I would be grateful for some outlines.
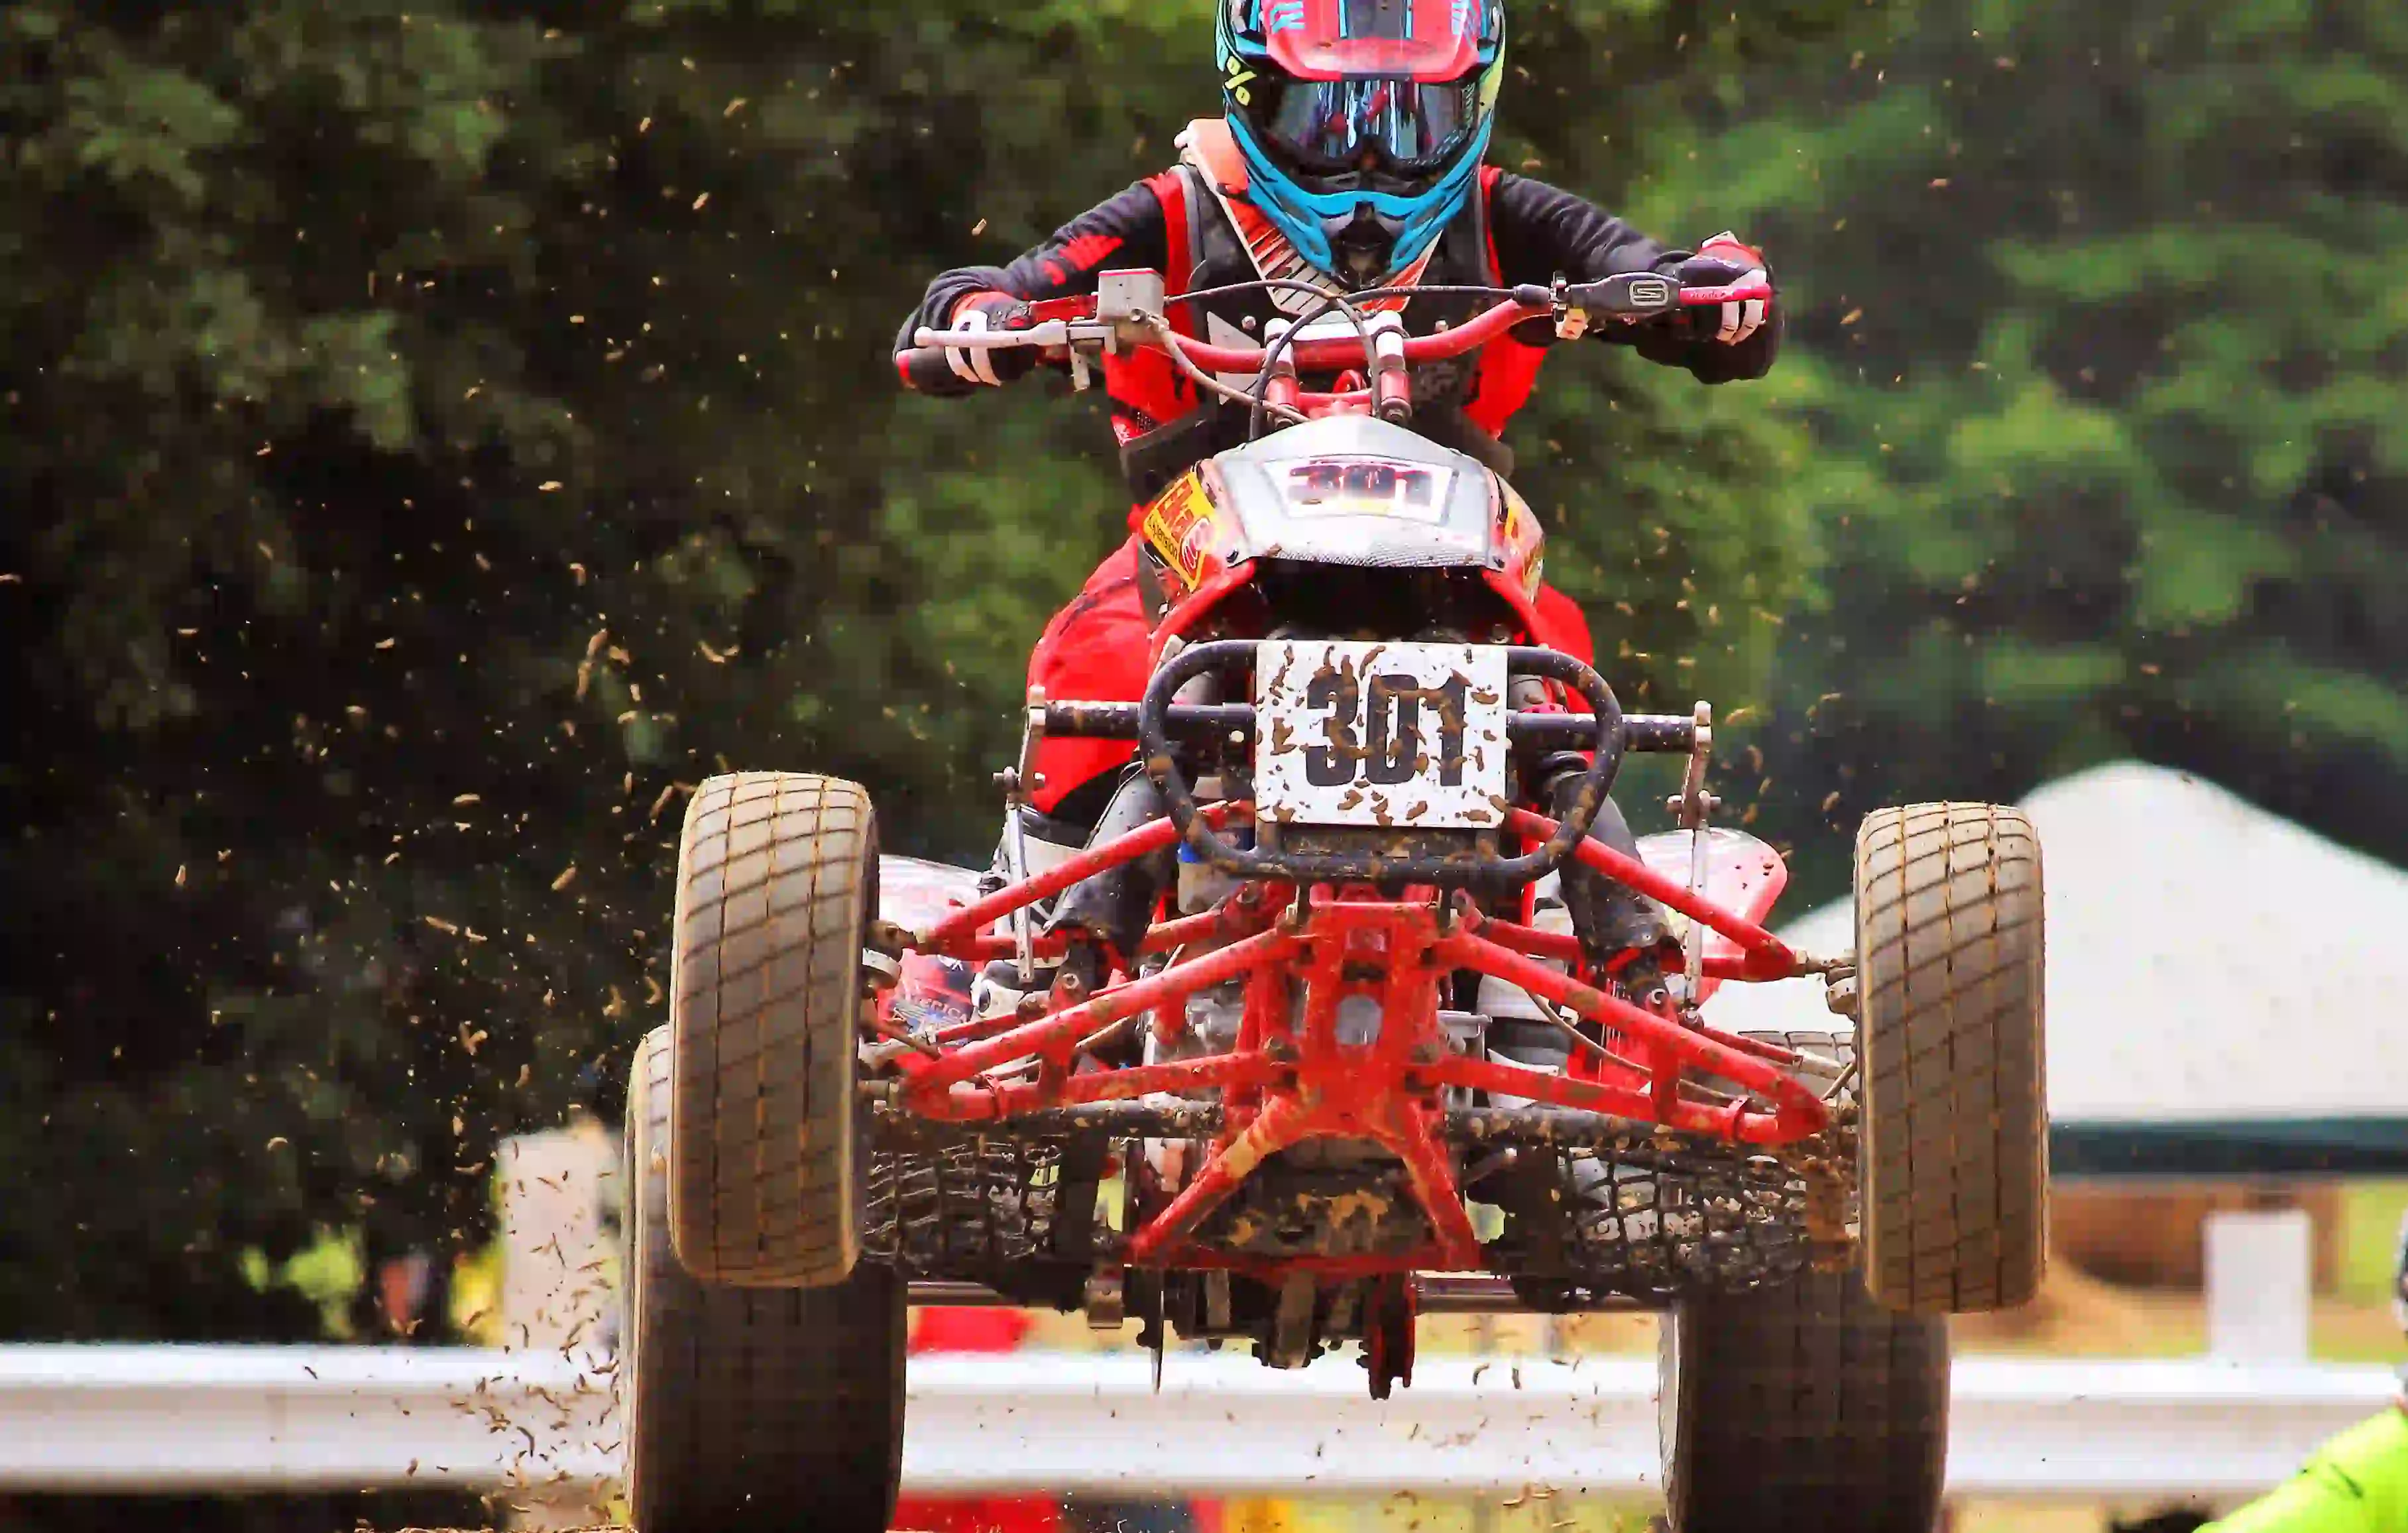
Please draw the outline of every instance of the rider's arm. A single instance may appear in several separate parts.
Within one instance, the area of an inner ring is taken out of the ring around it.
[[[1094,294],[1101,270],[1161,269],[1168,261],[1166,230],[1161,200],[1148,183],[1139,182],[1072,221],[1006,267],[972,266],[943,272],[931,282],[923,303],[903,324],[895,348],[898,353],[910,351],[914,331],[922,327],[947,329],[967,304],[999,294],[1028,302]],[[978,385],[949,376],[922,383],[924,392],[943,394],[971,394]]]
[[[2397,1407],[2334,1438],[2321,1447],[2299,1474],[2267,1496],[2201,1531],[2205,1533],[2390,1533],[2408,1526],[2408,1411]]]
[[[1577,283],[1637,270],[1674,275],[1694,252],[1669,249],[1580,196],[1537,180],[1505,172],[1498,177],[1490,195],[1489,217],[1500,274],[1506,284],[1551,282],[1558,274]],[[1777,305],[1764,325],[1746,339],[1733,345],[1664,325],[1601,325],[1590,333],[1612,342],[1633,345],[1649,361],[1684,366],[1702,381],[1713,383],[1758,378],[1769,372],[1778,352],[1783,324]]]

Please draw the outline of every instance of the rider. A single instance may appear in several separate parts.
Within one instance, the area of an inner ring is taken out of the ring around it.
[[[1205,340],[1239,344],[1336,294],[1382,287],[1505,286],[1653,270],[1698,286],[1769,281],[1763,255],[1726,232],[1693,252],[1668,249],[1576,195],[1484,163],[1505,71],[1505,19],[1500,0],[1216,0],[1223,117],[1193,122],[1179,138],[1180,162],[1082,214],[1007,267],[968,267],[939,275],[899,334],[896,363],[907,388],[954,396],[1022,377],[1037,360],[1033,350],[913,350],[917,329],[1020,329],[1033,324],[1032,301],[1094,294],[1103,270],[1160,271],[1172,295],[1262,279],[1290,285],[1168,307],[1174,328]],[[1199,393],[1160,354],[1108,356],[1104,377],[1123,466],[1138,510],[1198,461],[1246,440],[1248,412]],[[1030,659],[1027,681],[1051,698],[1138,699],[1146,685],[1149,632],[1133,535],[1050,623]],[[1541,315],[1458,362],[1416,367],[1414,431],[1507,472],[1512,459],[1498,437],[1529,394],[1556,328]],[[1040,747],[1034,810],[1023,820],[1029,870],[1055,864],[1096,837],[1128,828],[1111,809],[1131,747],[1125,742],[1047,738]],[[1590,333],[1713,384],[1764,376],[1778,351],[1784,321],[1776,303],[1757,298],[1688,311],[1676,325],[1605,326]],[[1463,322],[1486,305],[1478,295],[1435,294],[1370,300],[1366,308],[1400,309],[1411,334]],[[1540,642],[1591,659],[1589,631],[1576,607],[1549,587],[1539,595]],[[1612,920],[1633,947],[1660,934],[1660,912],[1634,898]],[[1631,835],[1609,804],[1595,833],[1627,851]]]

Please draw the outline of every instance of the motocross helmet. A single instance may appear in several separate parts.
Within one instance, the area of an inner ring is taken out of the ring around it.
[[[1490,138],[1503,72],[1505,24],[1501,0],[1220,0],[1217,33],[1226,114],[1249,172],[1248,198],[1279,227],[1308,263],[1354,288],[1372,286],[1426,252],[1472,193]]]

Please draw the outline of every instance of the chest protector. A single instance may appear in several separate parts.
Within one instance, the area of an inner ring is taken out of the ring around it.
[[[1168,317],[1179,334],[1227,343],[1258,337],[1270,321],[1297,317],[1346,288],[1304,261],[1278,227],[1247,198],[1247,170],[1226,121],[1210,118],[1193,123],[1180,136],[1181,163],[1146,182],[1161,204],[1166,228],[1168,293],[1172,295],[1260,279],[1307,284],[1312,291],[1281,289],[1240,294],[1204,306],[1173,303]],[[1104,370],[1125,475],[1140,508],[1197,461],[1245,440],[1248,411],[1198,392],[1167,359],[1153,351],[1107,356]],[[1498,438],[1508,420],[1527,400],[1554,330],[1542,318],[1500,337],[1469,357],[1414,367],[1415,431],[1508,474],[1512,455]],[[1498,171],[1484,166],[1478,192],[1426,253],[1385,285],[1502,285],[1488,221],[1489,195]],[[1488,306],[1485,300],[1430,294],[1374,300],[1367,308],[1401,311],[1411,335],[1461,323]]]

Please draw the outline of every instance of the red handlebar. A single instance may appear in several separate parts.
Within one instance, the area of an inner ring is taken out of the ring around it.
[[[1517,324],[1551,313],[1548,304],[1524,305],[1508,299],[1458,326],[1405,339],[1405,361],[1410,365],[1453,358],[1483,347]],[[1326,373],[1365,365],[1363,341],[1358,336],[1299,341],[1286,349],[1299,373]],[[1218,372],[1252,374],[1263,367],[1268,349],[1261,346],[1220,346],[1182,338],[1180,349],[1200,367]],[[1713,307],[1726,303],[1770,299],[1773,292],[1768,283],[1751,283],[1714,288],[1684,288],[1678,297],[1683,308]]]
[[[1361,333],[1297,339],[1277,350],[1285,365],[1260,397],[1279,408],[1311,415],[1369,406],[1398,420],[1411,409],[1405,367],[1456,357],[1480,349],[1523,322],[1555,318],[1559,308],[1584,321],[1598,318],[1641,321],[1682,309],[1773,298],[1768,282],[1673,289],[1671,279],[1627,274],[1571,290],[1568,305],[1561,290],[1526,288],[1457,326],[1401,339],[1402,367],[1398,366],[1393,319],[1383,365]],[[1048,356],[1070,356],[1082,340],[1077,327],[1096,319],[1100,303],[1095,295],[1043,301],[1033,306],[1036,322],[1029,332],[984,332],[958,337],[926,328],[917,332],[920,349],[897,356],[907,385],[912,384],[914,362],[926,358],[932,368],[947,345],[1045,347]],[[1156,318],[1154,337],[1135,343],[1174,352],[1199,374],[1259,375],[1272,361],[1273,346],[1222,346],[1170,334]],[[1330,394],[1298,393],[1295,374],[1329,374],[1371,367],[1372,388]]]
[[[1544,308],[1527,308],[1510,301],[1500,303],[1456,328],[1405,339],[1405,360],[1411,365],[1454,357],[1480,348],[1518,323],[1547,312]],[[1364,345],[1359,336],[1298,341],[1285,349],[1299,373],[1326,373],[1365,365]],[[1268,349],[1261,346],[1226,347],[1182,340],[1181,348],[1197,365],[1213,371],[1250,374],[1264,366]]]

